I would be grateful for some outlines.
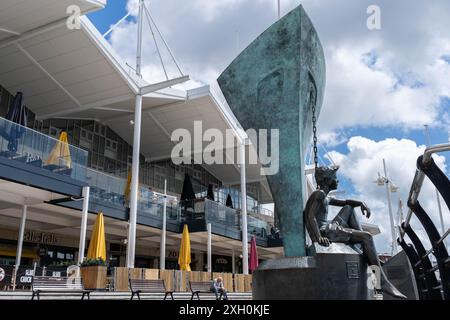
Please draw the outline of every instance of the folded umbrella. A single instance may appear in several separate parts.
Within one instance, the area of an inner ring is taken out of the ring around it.
[[[228,194],[226,201],[226,206],[230,208],[233,208],[233,204],[232,199],[230,194]]]
[[[25,132],[25,128],[27,124],[27,116],[26,107],[22,105],[23,96],[22,92],[17,92],[17,93],[12,102],[5,117],[5,119],[11,122],[5,121],[3,126],[0,131],[0,134],[8,140],[8,150],[12,152],[16,152],[18,147],[18,139],[20,139]]]
[[[91,237],[88,250],[87,259],[90,260],[101,259],[106,262],[106,249],[105,232],[103,212],[99,212],[97,216],[94,228]]]
[[[185,271],[191,271],[190,265],[191,261],[191,256],[190,239],[189,232],[187,224],[185,224],[183,228],[182,238],[179,255],[178,263],[180,266],[180,270]]]
[[[214,201],[214,197],[213,186],[214,185],[210,184],[208,185],[207,198],[208,199],[212,201]]]
[[[50,165],[61,166],[71,168],[72,161],[71,160],[70,149],[69,147],[67,133],[63,131],[60,135],[59,139],[56,143],[49,156],[46,162],[46,165]]]
[[[253,235],[251,242],[250,251],[249,268],[252,273],[255,269],[256,270],[259,265],[257,249],[256,241],[256,237],[254,236]]]

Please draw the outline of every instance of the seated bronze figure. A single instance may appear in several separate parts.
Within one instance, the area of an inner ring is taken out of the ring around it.
[[[312,241],[318,243],[323,246],[329,246],[331,242],[342,243],[350,245],[361,244],[363,249],[363,254],[368,266],[374,266],[378,268],[381,279],[381,291],[396,298],[406,299],[406,297],[396,289],[392,283],[388,280],[380,264],[372,235],[369,232],[363,231],[356,215],[355,208],[360,207],[362,214],[369,218],[371,214],[371,212],[364,202],[353,200],[339,200],[329,196],[329,192],[338,188],[338,181],[336,175],[337,169],[332,169],[325,167],[319,167],[316,171],[315,176],[319,189],[311,194],[306,205],[304,214],[306,226]],[[342,207],[342,208],[334,219],[330,221],[328,218],[328,205]]]

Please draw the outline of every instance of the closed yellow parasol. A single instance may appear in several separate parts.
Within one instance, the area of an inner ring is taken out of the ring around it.
[[[127,181],[125,186],[124,195],[124,200],[126,205],[130,205],[129,204],[131,197],[131,189],[132,175],[132,171],[130,167],[127,174]],[[140,192],[140,188],[138,185],[138,191],[137,195],[138,201],[141,197]]]
[[[132,173],[130,168],[128,171],[127,180],[127,182],[125,187],[124,194],[125,201],[127,204],[130,200],[131,193],[131,189]]]
[[[70,151],[67,134],[66,132],[61,132],[59,139],[54,147],[51,152],[46,162],[46,165],[50,165],[61,166],[71,168],[71,158]]]
[[[183,229],[182,238],[179,255],[178,263],[180,266],[180,270],[185,271],[191,271],[190,265],[191,261],[191,256],[190,239],[189,232],[187,224],[185,224]]]
[[[98,259],[100,258],[106,262],[106,246],[105,235],[104,220],[103,213],[99,211],[95,224],[90,241],[89,246],[87,257],[88,260]]]

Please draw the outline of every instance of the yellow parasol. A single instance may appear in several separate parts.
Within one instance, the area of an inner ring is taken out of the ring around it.
[[[95,224],[91,238],[87,255],[87,259],[98,259],[100,258],[106,261],[106,246],[105,235],[104,220],[103,213],[99,211]]]
[[[128,171],[126,187],[125,186],[124,197],[126,202],[129,202],[131,193],[131,184],[132,176],[131,167]]]
[[[71,168],[71,158],[67,134],[66,132],[62,132],[60,135],[59,139],[50,154],[46,162],[46,165],[54,165],[61,166],[61,164],[67,168]]]
[[[131,195],[131,188],[132,176],[132,172],[131,168],[129,168],[127,176],[127,182],[125,187],[124,194],[125,203],[128,204],[129,204],[130,199]],[[140,190],[138,186],[138,195],[137,193],[138,201],[141,197],[140,194]]]
[[[191,271],[190,265],[191,261],[191,257],[190,240],[189,232],[187,224],[185,224],[183,229],[182,238],[179,255],[178,263],[180,266],[180,270],[185,271]]]

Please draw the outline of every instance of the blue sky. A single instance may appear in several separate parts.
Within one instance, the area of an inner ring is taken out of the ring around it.
[[[127,14],[126,6],[127,0],[109,0],[106,9],[102,10],[92,13],[88,15],[91,20],[100,32],[103,34],[109,30],[110,26],[118,22],[121,18]]]
[[[390,175],[400,188],[395,197],[406,201],[415,168],[415,163],[425,144],[424,125],[428,123],[431,144],[448,142],[450,129],[450,18],[450,2],[446,0],[423,1],[419,0],[282,0],[282,15],[302,3],[316,28],[324,48],[327,65],[327,83],[324,101],[319,121],[319,139],[341,167],[340,174],[341,188],[346,190],[345,197],[360,198],[366,201],[375,213],[370,222],[378,224],[386,231],[390,228],[386,223],[387,205],[385,193],[373,183],[378,171],[382,171],[382,158],[386,158]],[[277,19],[276,0],[151,0],[150,10],[165,38],[183,68],[195,81],[191,82],[192,87],[213,83],[235,56]],[[110,35],[109,40],[121,57],[130,64],[134,63],[136,25],[133,16]],[[110,0],[106,9],[89,16],[102,34],[131,9],[136,0]],[[162,74],[154,50],[146,43],[143,74],[148,82],[161,81]],[[369,30],[366,25],[368,5],[379,5],[381,12],[381,30]],[[425,207],[436,212],[433,187],[426,186],[423,195]],[[450,154],[435,159],[448,173]],[[385,231],[379,238],[385,252],[388,235]],[[325,152],[321,149],[321,158],[325,158]],[[446,222],[450,226],[450,217]]]

